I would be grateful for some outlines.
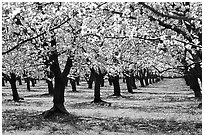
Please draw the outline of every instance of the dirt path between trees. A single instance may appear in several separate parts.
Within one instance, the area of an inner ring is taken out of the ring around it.
[[[186,86],[184,80],[179,78],[180,79],[165,79],[160,82],[143,88],[138,86],[138,89],[135,89],[133,95],[127,92],[125,83],[120,82],[121,84],[121,94],[124,96],[118,98],[109,96],[113,94],[113,87],[109,86],[106,81],[105,86],[101,88],[101,96],[103,100],[111,103],[111,106],[107,105],[92,104],[90,103],[93,99],[93,90],[87,89],[87,85],[86,82],[81,82],[77,88],[77,92],[72,92],[70,86],[67,87],[65,93],[65,105],[70,114],[68,115],[56,114],[48,119],[44,119],[41,114],[42,112],[51,108],[52,106],[52,97],[44,95],[47,91],[47,86],[45,82],[41,81],[35,87],[31,87],[31,91],[26,91],[26,85],[18,86],[19,95],[25,98],[25,100],[21,102],[14,102],[10,100],[12,98],[9,84],[2,88],[2,134],[35,134],[39,135],[46,134],[80,134],[93,135],[104,134],[108,135],[119,134],[124,134],[129,135],[133,134],[137,135],[167,134],[172,135],[191,134],[202,135],[202,110],[197,107],[200,102],[194,98],[193,91]]]

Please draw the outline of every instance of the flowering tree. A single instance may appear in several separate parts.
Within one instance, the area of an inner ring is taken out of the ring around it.
[[[3,3],[3,44],[2,53],[5,59],[9,54],[13,58],[13,52],[18,53],[20,58],[24,51],[29,65],[33,63],[38,66],[42,65],[43,69],[53,73],[55,80],[53,95],[53,107],[49,110],[44,112],[46,117],[57,111],[64,113],[68,113],[64,106],[64,93],[67,77],[70,77],[70,70],[83,70],[84,67],[90,68],[92,74],[95,82],[94,97],[94,102],[103,102],[100,97],[100,86],[104,76],[108,72],[114,80],[114,95],[120,96],[119,76],[122,72],[126,72],[126,78],[128,91],[132,93],[133,80],[135,73],[140,73],[146,84],[148,84],[148,77],[156,77],[155,73],[163,73],[172,70],[177,70],[177,73],[180,73],[181,63],[188,67],[195,64],[198,70],[201,60],[200,56],[201,32],[201,11],[199,3],[158,3],[110,2],[71,2],[67,3],[63,2],[31,2],[21,3]],[[188,64],[189,60],[193,60],[193,64]],[[192,12],[188,9],[194,9]]]
[[[202,14],[201,3],[197,2],[184,2],[162,3],[146,3],[140,2],[139,5],[142,5],[143,9],[145,9],[144,15],[148,17],[150,21],[156,23],[163,28],[164,32],[165,31],[169,30],[175,33],[170,32],[166,32],[168,38],[164,38],[167,36],[163,36],[163,39],[160,39],[161,41],[162,48],[168,50],[170,49],[178,52],[172,56],[177,56],[177,60],[179,60],[183,65],[183,70],[185,75],[185,79],[187,83],[193,90],[196,98],[201,98],[201,90],[198,81],[198,77],[201,81],[202,70],[201,69],[201,63],[202,59],[201,55],[202,35]],[[170,43],[171,42],[169,47],[164,47],[165,43],[163,42],[168,42],[170,39]],[[177,45],[182,45],[182,48],[178,50]],[[172,44],[174,46],[172,49]]]

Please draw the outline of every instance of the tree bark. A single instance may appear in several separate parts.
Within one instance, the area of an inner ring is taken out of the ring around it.
[[[104,87],[104,82],[105,82],[103,77],[101,80],[101,87]]]
[[[16,75],[13,73],[10,74],[11,77],[9,81],[11,85],[12,92],[13,96],[13,100],[16,101],[20,101],[18,100],[22,99],[24,98],[20,98],[18,92],[17,93],[16,80]]]
[[[65,85],[65,81],[62,76],[61,76],[56,77],[55,75],[55,79],[54,94],[54,99],[53,97],[54,106],[57,106],[58,104],[63,105],[64,101],[64,97]]]
[[[71,57],[68,57],[67,60],[63,73],[61,73],[61,72],[58,59],[58,53],[56,52],[54,52],[50,58],[52,58],[52,63],[50,67],[50,68],[53,73],[55,77],[54,91],[53,94],[53,101],[54,105],[53,106],[50,110],[46,111],[43,113],[45,118],[49,117],[51,115],[55,112],[59,112],[61,113],[68,114],[68,112],[65,107],[64,104],[64,94],[66,82],[67,76],[69,73],[72,66],[72,61]]]
[[[150,71],[149,74],[149,84],[152,84],[152,75]]]
[[[48,93],[49,95],[53,95],[54,89],[52,80],[46,80],[46,81],[48,85]]]
[[[116,76],[112,78],[114,79],[111,80],[113,84],[114,89],[114,93],[113,96],[121,96],[121,92],[119,82],[119,75]]]
[[[93,82],[94,81],[93,74],[93,73],[92,70],[88,81],[88,88],[91,89],[92,89]]]
[[[76,80],[76,85],[80,85],[80,76],[77,76],[75,80]]]
[[[52,65],[51,66],[51,70],[54,74],[55,78],[54,95],[53,100],[54,106],[64,106],[64,95],[66,80],[66,78],[69,73],[72,66],[72,59],[69,58],[71,57],[68,57],[65,68],[62,74],[59,66],[58,57],[58,55],[57,57],[54,53],[55,58],[53,59],[54,61]]]
[[[184,73],[184,79],[186,83],[187,86],[190,86],[189,77],[188,72]]]
[[[194,92],[195,97],[199,99],[202,99],[202,95],[200,86],[198,82],[198,76],[197,78],[194,72],[194,69],[191,69],[189,73],[189,81],[190,87]]]
[[[96,76],[95,78],[95,82],[94,93],[94,103],[101,102],[100,94],[100,90],[101,80],[100,76]]]
[[[76,81],[74,79],[70,79],[70,82],[72,89],[73,92],[76,92]]]
[[[99,74],[93,69],[95,68],[91,68],[91,72],[92,72],[95,84],[94,91],[94,101],[93,102],[95,103],[104,102],[106,101],[102,101],[100,97],[100,88],[102,80],[107,72],[106,72],[103,74],[100,69],[99,67]]]
[[[142,69],[140,69],[137,74],[137,76],[140,82],[141,86],[141,87],[145,87],[144,83],[145,75]]]
[[[91,89],[92,89],[93,81],[93,79],[89,79],[88,84],[88,88]]]
[[[110,87],[113,83],[113,79],[112,76],[108,76],[108,80]]]
[[[202,69],[200,65],[201,64],[196,64],[194,70],[195,75],[199,78],[202,83]]]
[[[153,74],[152,79],[152,83],[155,83],[154,77],[155,77]]]
[[[145,85],[148,86],[149,85],[148,78],[146,76],[144,80],[145,80]]]
[[[147,68],[144,68],[144,77],[145,85],[148,86],[149,85],[148,78],[148,73],[149,73]]]
[[[133,93],[132,84],[131,78],[127,76],[126,77],[126,81],[127,89],[129,93]]]
[[[28,77],[26,78],[27,90],[30,91],[30,77]]]
[[[19,83],[19,85],[22,85],[22,80],[20,75],[17,79]]]
[[[137,89],[136,83],[135,82],[135,78],[133,74],[131,74],[130,79],[131,79],[132,89]]]
[[[139,79],[141,86],[141,87],[145,87],[144,82],[142,78]]]

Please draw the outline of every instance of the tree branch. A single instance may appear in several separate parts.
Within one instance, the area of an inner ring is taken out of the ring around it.
[[[153,41],[161,39],[159,38],[147,38],[146,36],[142,37],[137,36],[133,36],[133,38],[136,38],[146,40]],[[107,38],[116,39],[122,39],[131,38],[126,36],[122,36],[120,37],[103,37],[105,38],[109,39]]]
[[[9,81],[12,79],[6,74],[2,72],[2,76],[3,76]]]
[[[192,46],[202,48],[202,46],[196,45],[192,43],[188,43],[186,42],[175,38],[174,40],[175,40],[182,43],[192,45]]]
[[[72,58],[70,57],[68,57],[67,60],[65,67],[62,74],[63,77],[67,77],[67,76],[69,73],[72,66]]]
[[[188,20],[186,21],[193,20],[200,20],[200,21],[202,20],[194,18],[190,18],[183,16],[179,16],[167,15],[162,13],[158,11],[152,7],[151,7],[143,2],[139,2],[138,4],[143,6],[144,7],[148,9],[154,13],[160,16],[174,19],[183,20]]]
[[[32,40],[37,38],[47,33],[46,32],[46,31],[42,33],[37,35],[37,36],[32,37],[23,41],[19,43],[15,46],[8,50],[4,52],[2,52],[2,55],[6,54],[14,50],[19,47],[23,44],[29,41],[33,41]],[[54,27],[49,30],[50,31],[52,31],[60,27],[69,21],[71,18],[69,18],[57,26]]]
[[[178,69],[178,67],[168,68],[164,70],[160,71],[159,69],[152,65],[152,67],[154,67],[160,74],[166,71],[173,69]]]
[[[162,26],[166,29],[169,29],[174,31],[178,33],[178,34],[182,34],[184,37],[185,38],[191,43],[192,43],[192,38],[184,31],[176,27],[176,26],[165,23],[162,21],[151,16],[149,16],[150,20],[154,21],[158,21],[160,26]]]
[[[124,13],[120,12],[114,10],[112,11],[108,9],[103,9],[103,10],[113,14],[121,15],[120,16],[121,18],[123,14]],[[131,16],[127,17],[124,18],[134,19],[137,19],[137,17]]]
[[[59,78],[61,76],[61,72],[58,59],[58,54],[55,50],[50,57],[51,65],[50,66],[50,70],[54,73],[55,77],[55,78]]]

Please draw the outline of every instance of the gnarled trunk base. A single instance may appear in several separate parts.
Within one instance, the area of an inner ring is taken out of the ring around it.
[[[98,100],[94,99],[91,103],[92,104],[98,104],[103,106],[106,105],[111,106],[111,103],[104,101],[100,99]]]
[[[69,113],[66,109],[63,104],[54,104],[54,106],[49,110],[45,111],[42,113],[44,118],[48,118],[49,117],[55,113],[69,114]]]

